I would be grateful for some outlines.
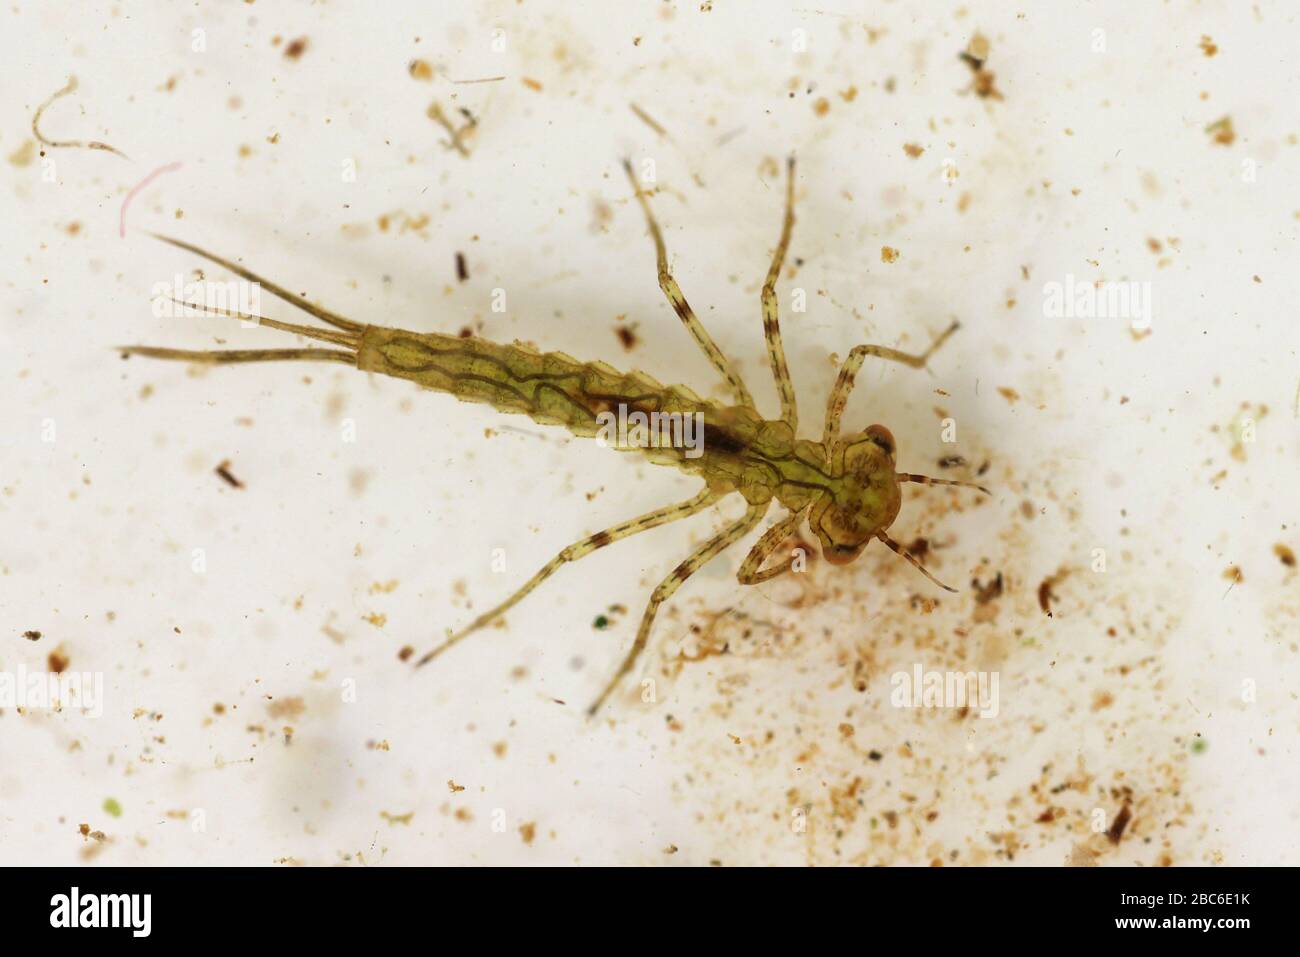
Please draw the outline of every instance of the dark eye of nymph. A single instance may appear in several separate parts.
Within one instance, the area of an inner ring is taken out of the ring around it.
[[[888,429],[881,425],[871,425],[866,431],[867,438],[893,458],[896,447],[894,438]]]

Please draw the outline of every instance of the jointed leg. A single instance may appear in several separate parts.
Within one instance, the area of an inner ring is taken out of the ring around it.
[[[646,645],[658,608],[696,571],[746,534],[759,522],[767,508],[765,504],[750,507],[743,517],[705,543],[670,573],[655,589],[646,608],[634,643],[615,674],[588,711],[589,716],[594,715],[623,678],[630,672]]]
[[[795,531],[804,518],[806,510],[792,513],[768,529],[753,547],[744,561],[737,575],[739,583],[745,585],[758,584],[778,576],[789,570],[794,560],[793,554],[780,564],[764,569],[763,564]]]
[[[829,400],[822,443],[829,449],[838,437],[842,415],[855,382],[855,378],[866,357],[871,356],[903,363],[916,368],[922,368],[933,354],[960,326],[956,320],[942,334],[938,336],[926,351],[918,356],[887,347],[872,345],[860,345],[853,348],[842,366]]]
[[[425,654],[417,663],[417,667],[427,663],[467,636],[495,620],[519,602],[565,564],[579,559],[602,547],[645,530],[657,527],[699,512],[716,502],[721,496],[707,489],[690,500],[665,508],[657,510],[589,536],[563,549],[519,589],[502,603],[481,615],[459,632],[449,635],[444,642]]]
[[[784,220],[780,239],[772,260],[761,294],[764,329],[770,363],[778,390],[781,407],[781,417],[796,433],[798,416],[795,392],[789,370],[779,327],[777,298],[775,288],[789,244],[794,220],[794,175],[795,161],[792,155],[787,162],[787,189]]]
[[[671,305],[692,336],[714,366],[725,378],[740,405],[753,408],[754,402],[742,379],[723,354],[685,299],[668,266],[666,250],[662,234],[634,172],[630,161],[625,160],[623,164],[645,216],[656,250],[659,284]]]

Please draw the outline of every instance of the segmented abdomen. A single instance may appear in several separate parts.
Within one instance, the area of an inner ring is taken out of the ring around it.
[[[503,412],[524,414],[540,424],[562,425],[580,437],[604,437],[618,450],[638,451],[655,464],[671,465],[700,476],[718,492],[737,490],[753,504],[780,495],[798,504],[823,485],[821,446],[797,441],[788,426],[779,420],[764,420],[753,408],[721,405],[701,398],[685,385],[664,386],[641,371],[622,372],[602,362],[581,362],[563,353],[542,353],[523,345],[505,345],[474,337],[463,338],[434,333],[417,333],[385,327],[365,327],[357,356],[357,368],[411,380],[425,387],[457,396],[461,400],[488,404]],[[682,425],[693,440],[689,444],[627,445],[608,433],[610,419],[630,418],[635,413],[661,416],[674,415],[692,420]]]
[[[603,412],[618,413],[620,405],[627,411],[692,414],[718,411],[716,407],[682,385],[666,387],[639,371],[623,373],[602,362],[581,362],[563,353],[542,353],[523,345],[505,345],[474,337],[462,338],[434,333],[416,333],[384,327],[366,327],[356,361],[359,369],[410,379],[430,389],[450,393],[465,401],[486,403],[503,412],[523,414],[542,424],[562,425],[578,436],[595,437],[602,427],[596,416]]]

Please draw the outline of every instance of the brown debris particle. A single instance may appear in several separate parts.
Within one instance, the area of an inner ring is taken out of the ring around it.
[[[300,58],[307,48],[308,44],[308,39],[304,36],[295,39],[289,42],[284,50],[285,59],[296,60]]]
[[[988,584],[984,585],[977,579],[972,579],[972,587],[975,592],[975,599],[977,603],[983,605],[1001,596],[1004,590],[1004,581],[1002,572],[998,572],[994,578],[990,580]]]
[[[829,113],[830,107],[830,103],[829,99],[825,97],[821,97],[816,100],[813,105],[814,114],[820,117],[824,117]]]
[[[1213,41],[1209,35],[1202,35],[1200,41],[1199,46],[1206,58],[1215,56],[1219,50],[1218,46]]]
[[[540,82],[525,76],[522,80],[523,84],[528,88],[534,91],[538,92],[542,91],[543,86]]]
[[[899,249],[888,246],[881,246],[881,261],[884,263],[892,263],[896,262],[900,255]]]
[[[434,73],[432,66],[426,61],[422,59],[412,59],[408,65],[408,71],[411,77],[419,81],[423,81],[427,82],[432,80]]]
[[[214,469],[215,473],[223,479],[228,484],[237,489],[242,489],[246,486],[228,470],[231,464],[228,459],[223,461]]]
[[[519,826],[519,832],[525,845],[531,845],[535,838],[536,830],[536,826],[535,822],[525,822]]]
[[[287,697],[282,699],[274,700],[268,704],[268,714],[273,718],[278,719],[284,717],[299,717],[306,709],[305,703],[302,697]]]
[[[31,164],[37,154],[36,143],[32,140],[26,140],[21,146],[8,156],[9,163],[17,167],[25,167]]]
[[[456,126],[448,116],[438,101],[434,101],[426,111],[426,115],[444,129],[449,134],[450,140],[443,145],[449,149],[454,149],[467,159],[471,153],[465,141],[477,128],[477,119],[467,110],[460,108],[461,114],[465,121],[462,125]],[[381,216],[380,227],[381,231],[387,231],[387,225]]]
[[[671,137],[663,126],[634,102],[629,104],[630,109],[636,116],[659,136],[671,140]]]
[[[620,324],[615,327],[615,333],[623,347],[626,351],[630,351],[637,345],[639,340],[635,332],[635,324],[632,325]]]
[[[457,784],[450,778],[447,783],[451,793],[457,793],[465,790],[465,787]]]
[[[997,391],[1010,403],[1016,402],[1020,397],[1019,393],[1014,389],[1010,387],[998,387]]]
[[[1093,867],[1097,866],[1098,851],[1094,848],[1085,843],[1073,846],[1066,862],[1066,866],[1075,867]]]
[[[1111,843],[1115,845],[1119,844],[1123,834],[1132,817],[1131,805],[1126,802],[1116,816],[1111,826],[1107,832],[1107,836]]]
[[[1002,100],[1003,96],[996,88],[994,73],[986,69],[985,65],[990,55],[990,44],[986,37],[977,32],[971,38],[965,50],[958,56],[970,68],[973,74],[972,84],[967,90],[973,90],[980,98]]]
[[[47,658],[47,666],[49,671],[56,674],[60,674],[67,669],[70,663],[70,659],[61,645],[59,647],[50,652]]]
[[[23,633],[24,638],[30,641],[38,641],[42,636],[42,632],[35,630],[28,630]],[[1292,558],[1291,564],[1294,564],[1294,558]]]
[[[1067,572],[1063,570],[1051,576],[1046,577],[1040,584],[1038,590],[1038,600],[1041,610],[1049,617],[1054,617],[1051,608],[1051,604],[1057,597],[1052,588],[1066,577]]]
[[[461,252],[455,253],[455,264],[457,280],[463,283],[469,279],[469,275],[465,255]]]
[[[108,841],[107,835],[102,830],[91,830],[89,824],[83,823],[78,826],[78,832],[82,836],[96,842],[98,844],[102,844]],[[84,859],[89,859],[94,855],[83,850],[82,855]],[[99,850],[97,849],[86,849],[89,850]]]
[[[1211,134],[1213,144],[1229,146],[1235,142],[1236,136],[1235,130],[1230,116],[1225,116],[1206,127],[1206,133]]]
[[[976,71],[976,78],[973,85],[976,95],[983,98],[1002,100],[1003,96],[1000,91],[995,88],[995,74],[987,70],[981,69]]]
[[[917,144],[913,143],[907,143],[902,147],[907,156],[914,159],[920,157],[925,152],[924,148]]]
[[[1273,546],[1273,550],[1283,565],[1293,568],[1296,566],[1296,557],[1294,551],[1288,546],[1282,543],[1278,543]],[[40,633],[36,633],[38,638]]]

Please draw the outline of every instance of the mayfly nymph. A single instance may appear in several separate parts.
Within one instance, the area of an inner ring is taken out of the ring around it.
[[[123,354],[206,363],[235,363],[280,360],[329,361],[405,379],[463,400],[489,404],[501,412],[525,414],[540,424],[564,426],[578,436],[596,437],[612,413],[690,417],[702,424],[701,443],[658,444],[638,449],[656,464],[672,465],[703,480],[703,488],[696,496],[588,536],[564,548],[513,594],[426,653],[416,664],[423,665],[508,611],[560,568],[614,542],[700,512],[736,492],[748,503],[745,515],[704,542],[670,572],[652,592],[632,646],[587,713],[594,714],[634,666],[646,646],[657,611],[695,571],[755,529],[775,499],[789,512],[757,539],[738,571],[738,581],[747,586],[767,581],[791,569],[793,555],[768,563],[806,518],[832,564],[853,562],[872,539],[881,541],[942,588],[920,561],[886,534],[901,508],[903,482],[987,489],[971,483],[896,471],[894,437],[882,424],[842,436],[841,419],[858,371],[868,356],[921,368],[959,326],[954,321],[921,355],[882,346],[858,345],[846,357],[830,396],[820,442],[798,438],[797,404],[779,329],[776,288],[794,225],[794,159],[788,161],[783,227],[761,293],[764,334],[780,400],[781,417],[767,420],[758,412],[748,388],[688,304],[671,273],[662,234],[629,162],[623,162],[656,249],[659,285],[678,317],[729,387],[733,404],[703,399],[684,385],[664,386],[640,371],[623,373],[602,362],[581,362],[563,353],[540,353],[523,345],[358,323],[308,302],[239,265],[177,239],[158,238],[219,265],[334,328],[326,330],[184,301],[186,307],[246,320],[326,343],[335,348],[188,351],[146,346],[121,347]]]

